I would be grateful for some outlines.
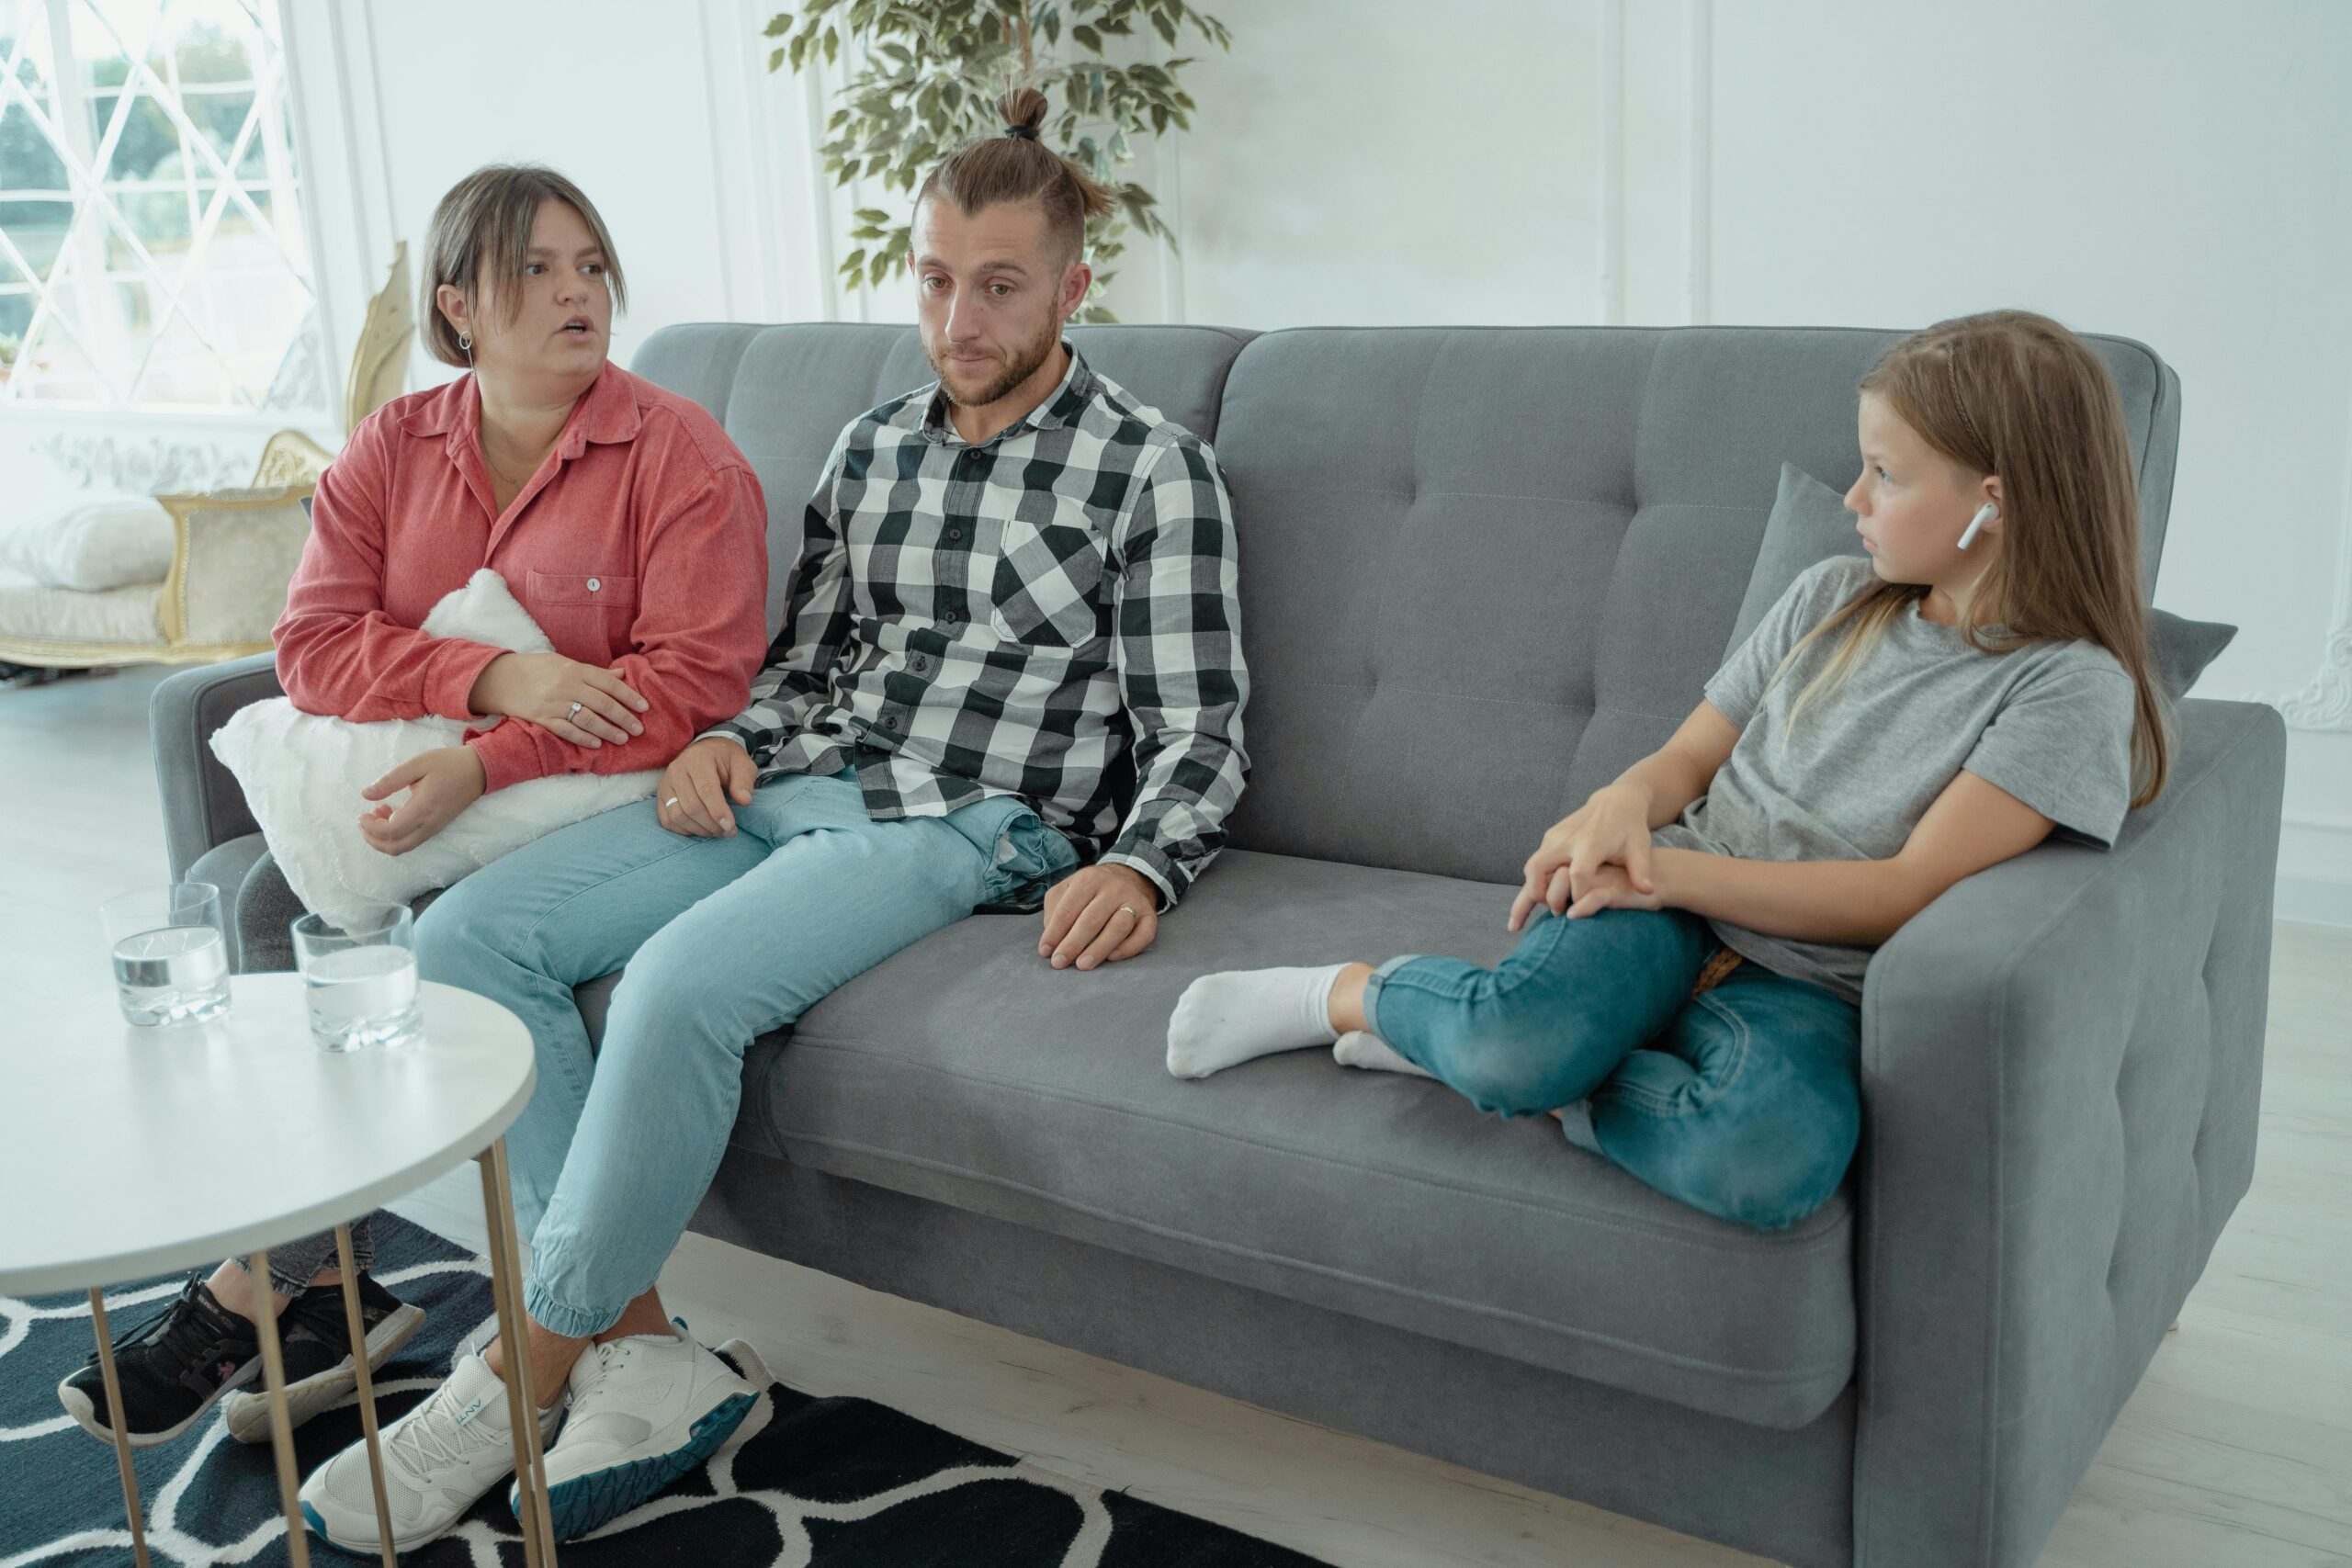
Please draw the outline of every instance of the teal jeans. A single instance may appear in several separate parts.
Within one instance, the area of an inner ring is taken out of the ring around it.
[[[1715,1216],[1760,1228],[1782,1228],[1814,1212],[1838,1190],[1860,1138],[1859,1009],[1829,990],[1743,962],[1712,990],[1691,996],[1702,968],[1722,947],[1705,920],[1683,911],[1608,910],[1574,921],[1540,909],[1515,953],[1492,971],[1454,959],[1413,956],[1391,960],[1370,981],[1363,1003],[1375,1032],[1396,1051],[1486,1110],[1510,1116],[1563,1111],[1566,1134],[1660,1191]]]
[[[754,1036],[791,1022],[848,979],[984,905],[1027,903],[1078,861],[1073,846],[1017,799],[991,798],[940,818],[869,820],[853,773],[784,777],[758,785],[728,839],[682,837],[661,827],[650,799],[604,814],[549,835],[464,879],[430,907],[416,929],[420,975],[494,998],[523,1019],[535,1043],[538,1080],[528,1106],[506,1134],[519,1230],[533,1242],[526,1305],[534,1320],[559,1334],[586,1337],[612,1325],[629,1302],[651,1287],[716,1172],[737,1116],[743,1054]],[[571,988],[623,967],[600,1045],[593,1047]]]

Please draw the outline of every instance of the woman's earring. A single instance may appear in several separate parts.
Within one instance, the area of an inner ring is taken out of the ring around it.
[[[460,332],[458,341],[461,350],[469,354],[472,341],[469,333]]]

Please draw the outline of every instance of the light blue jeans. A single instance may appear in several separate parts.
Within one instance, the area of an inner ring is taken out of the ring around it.
[[[1712,990],[1691,995],[1702,968],[1722,947],[1705,920],[1684,911],[1608,910],[1572,921],[1540,908],[1515,952],[1493,971],[1455,959],[1412,956],[1389,961],[1368,984],[1363,1004],[1374,1032],[1396,1051],[1486,1110],[1511,1117],[1564,1109],[1566,1136],[1666,1194],[1716,1216],[1768,1230],[1791,1224],[1815,1210],[1838,1190],[1860,1138],[1860,1010],[1830,990],[1743,962]]]
[[[984,905],[1024,903],[1077,863],[1076,850],[1018,800],[999,796],[943,817],[871,821],[852,773],[829,777],[786,776],[759,785],[727,839],[683,837],[660,827],[650,800],[618,808],[551,834],[465,878],[429,908],[415,931],[421,976],[496,999],[525,1021],[537,1046],[537,1083],[529,1105],[506,1134],[518,1227],[533,1243],[526,1304],[534,1320],[562,1336],[589,1337],[610,1326],[654,1281],[718,1168],[739,1108],[742,1055],[754,1036],[791,1022],[848,979]],[[593,1048],[571,987],[624,967],[599,1047]]]

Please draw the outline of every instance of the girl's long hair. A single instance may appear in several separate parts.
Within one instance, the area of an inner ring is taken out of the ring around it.
[[[2042,641],[2085,640],[2109,650],[2132,678],[2137,693],[2132,749],[2134,808],[2154,800],[2168,780],[2171,750],[2165,708],[2153,676],[2147,616],[2140,581],[2136,485],[2119,395],[2103,364],[2079,337],[2047,316],[2003,310],[1940,322],[1895,343],[1860,381],[1860,391],[1876,394],[1934,449],[1972,471],[2002,479],[2002,543],[1971,598],[1962,633],[1978,649],[1997,655]],[[1773,679],[1778,680],[1815,639],[1841,636],[1835,656],[1798,695],[1790,718],[1835,693],[1869,657],[1894,621],[1928,595],[1926,586],[1880,583],[1826,617],[1792,648]]]

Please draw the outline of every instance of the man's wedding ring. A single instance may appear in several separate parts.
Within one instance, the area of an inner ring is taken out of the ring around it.
[[[575,723],[583,705],[582,701],[574,701],[571,705],[568,715],[568,719]]]
[[[1137,912],[1132,906],[1121,906],[1119,911],[1136,919],[1139,919]]]
[[[679,798],[674,796],[666,800],[663,804],[665,808],[674,807],[678,804]]]

